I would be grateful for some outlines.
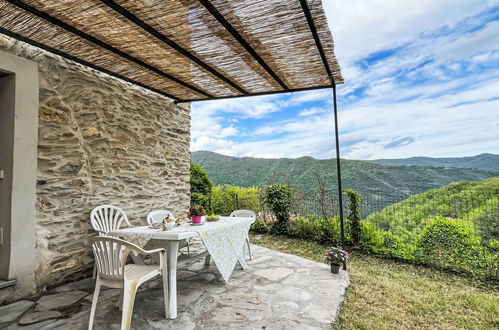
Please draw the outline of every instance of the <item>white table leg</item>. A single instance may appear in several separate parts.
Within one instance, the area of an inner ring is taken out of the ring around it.
[[[242,248],[242,249],[238,254],[238,261],[242,268],[244,270],[248,269],[248,266],[245,261],[244,257],[245,255],[244,250],[244,244]]]
[[[167,253],[168,255],[168,270],[169,292],[169,313],[168,317],[171,319],[175,319],[177,316],[177,286],[176,288],[177,280],[176,275],[179,241],[168,241],[167,245],[168,249]]]

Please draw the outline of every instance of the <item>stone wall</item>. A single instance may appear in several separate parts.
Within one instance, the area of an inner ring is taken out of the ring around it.
[[[144,221],[148,211],[159,208],[166,208],[178,214],[188,211],[189,201],[189,169],[190,109],[188,105],[175,105],[170,99],[106,75],[4,36],[0,36],[0,51],[6,51],[39,62],[40,96],[38,144],[38,174],[36,215],[37,229],[37,265],[36,278],[39,289],[78,275],[89,268],[93,258],[86,242],[92,233],[89,221],[89,214],[92,208],[101,204],[113,204],[124,209],[132,222]]]

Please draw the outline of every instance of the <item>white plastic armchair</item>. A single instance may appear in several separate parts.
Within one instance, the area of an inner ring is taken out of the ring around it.
[[[166,250],[161,248],[152,250],[145,250],[132,243],[113,237],[101,236],[97,236],[89,240],[98,266],[98,270],[92,304],[88,329],[92,330],[99,294],[102,286],[121,289],[120,302],[120,309],[122,313],[121,330],[130,329],[135,296],[138,289],[141,284],[158,276],[162,276],[164,297],[165,317],[169,318],[168,303],[168,282],[167,273]],[[148,265],[126,264],[127,258],[130,252],[143,255],[159,254],[159,265]]]
[[[90,216],[91,224],[94,230],[99,233],[99,236],[106,236],[109,231],[120,229],[122,222],[129,226],[131,226],[130,222],[129,222],[125,212],[120,208],[113,205],[100,205],[92,210]]]
[[[154,223],[162,222],[167,216],[172,216],[173,218],[173,214],[169,211],[167,210],[152,210],[147,216],[147,223],[150,225]],[[190,254],[190,244],[188,238],[183,245],[183,246],[187,246],[187,253]]]
[[[242,209],[243,210],[237,210],[233,211],[230,215],[230,217],[248,217],[254,219],[256,219],[256,215],[254,212],[250,210],[246,210]],[[250,244],[249,235],[246,238],[246,242],[250,259],[251,261],[252,259],[252,257]]]
[[[152,210],[147,216],[147,220],[148,224],[151,224],[161,222],[167,217],[170,215],[171,216],[173,216],[172,213],[167,210]]]

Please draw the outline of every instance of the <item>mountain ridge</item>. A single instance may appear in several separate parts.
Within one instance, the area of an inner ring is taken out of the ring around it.
[[[499,155],[488,153],[483,153],[474,156],[458,157],[441,157],[437,158],[420,156],[422,157],[415,157],[391,159],[383,159],[369,160],[372,162],[388,165],[422,166],[447,167],[473,168],[491,171],[499,171]]]
[[[215,184],[228,184],[246,187],[267,184],[273,182],[288,182],[310,195],[315,193],[316,180],[315,173],[319,173],[323,179],[327,190],[333,194],[336,190],[337,185],[336,170],[336,159],[316,159],[311,157],[266,159],[262,158],[227,156],[207,151],[197,151],[191,153],[191,160],[202,167]],[[360,192],[365,199],[383,199],[390,203],[399,201],[417,193],[442,186],[457,181],[477,181],[493,177],[499,177],[499,171],[490,171],[471,168],[392,165],[387,165],[369,161],[341,159],[343,189],[350,188]]]

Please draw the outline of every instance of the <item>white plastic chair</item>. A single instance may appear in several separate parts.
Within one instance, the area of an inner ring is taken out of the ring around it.
[[[98,271],[93,298],[88,329],[92,330],[100,290],[102,286],[121,289],[120,302],[120,309],[122,313],[121,330],[130,329],[135,296],[138,289],[141,284],[158,276],[162,276],[163,280],[163,287],[165,311],[165,317],[168,318],[168,284],[166,254],[166,250],[161,248],[147,251],[129,242],[113,237],[97,236],[89,240],[98,266]],[[142,255],[149,255],[158,253],[160,262],[159,265],[148,265],[126,264],[127,257],[131,252]]]
[[[173,216],[173,215],[170,211],[166,210],[152,210],[147,216],[147,220],[148,224],[153,225],[151,224],[161,222],[168,216],[174,217]],[[190,253],[190,244],[188,239],[184,241],[187,242],[182,246],[187,246],[187,251],[189,255]]]
[[[248,217],[254,219],[256,219],[256,215],[253,211],[249,210],[234,210],[230,215],[230,217]],[[250,244],[249,235],[246,238],[246,242],[250,259],[251,261],[252,259],[252,257]]]
[[[114,230],[120,229],[121,225],[124,223],[129,226],[131,226],[130,222],[129,222],[125,212],[120,208],[113,205],[100,205],[95,208],[91,211],[90,218],[91,224],[93,229],[97,232],[99,236],[108,236],[108,232]],[[133,256],[133,261],[139,264],[143,264],[143,261],[138,256]],[[93,272],[93,278],[95,278],[97,273],[97,264],[95,262]]]
[[[121,208],[111,205],[100,205],[92,210],[90,217],[92,228],[99,233],[99,236],[107,236],[108,232],[110,231],[119,229],[123,222],[127,225],[131,226],[130,222],[129,222],[125,212]]]

